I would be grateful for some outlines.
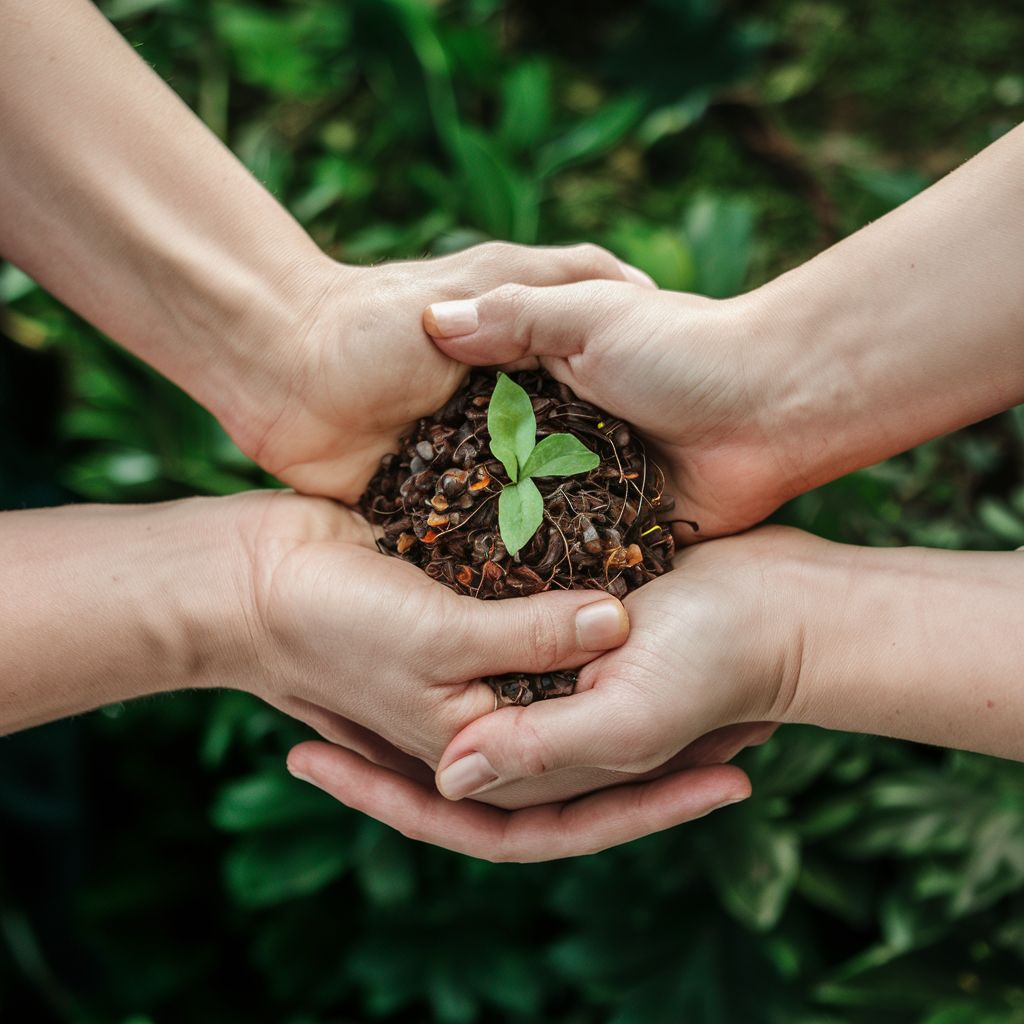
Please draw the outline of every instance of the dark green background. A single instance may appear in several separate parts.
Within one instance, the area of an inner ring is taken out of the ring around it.
[[[1019,1024],[1024,1021],[1024,770],[1014,763],[795,727],[741,758],[755,781],[754,799],[711,818],[592,858],[540,866],[492,866],[414,844],[286,777],[282,754],[304,731],[250,697],[229,692],[143,700],[0,742],[0,1018],[6,1021],[340,1024],[355,1021],[780,1024]],[[103,6],[124,33],[334,256],[354,263],[445,252],[491,237],[547,243],[599,240],[650,271],[663,286],[726,296],[764,281],[910,196],[1024,117],[1024,20],[1008,2],[956,0],[594,3],[386,0],[257,3],[253,0],[110,0]],[[239,490],[264,481],[204,412],[7,267],[2,269],[0,298],[8,303],[0,346],[0,499],[7,508],[74,500],[146,500]],[[866,543],[1005,548],[1024,544],[1024,415],[1019,409],[798,499],[780,518],[831,537]]]

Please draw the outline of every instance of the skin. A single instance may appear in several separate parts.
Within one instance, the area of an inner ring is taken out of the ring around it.
[[[243,451],[297,490],[354,503],[385,453],[417,418],[444,405],[468,370],[433,346],[419,323],[429,301],[469,297],[506,282],[545,287],[604,276],[650,289],[650,279],[594,245],[538,250],[494,242],[446,258],[363,268],[344,266],[321,253],[302,229],[86,0],[0,0],[0,179],[0,252],[78,313],[185,389],[214,414]],[[478,675],[584,661],[594,653],[574,646],[576,609],[595,595],[549,595],[541,602],[472,606],[373,550],[369,528],[341,508],[288,495],[126,509],[85,508],[2,515],[5,635],[0,642],[1,730],[11,731],[116,700],[183,687],[244,686],[377,764],[425,778],[456,729],[494,706]],[[685,806],[694,815],[748,790],[738,770],[712,767]],[[511,804],[567,792],[566,783],[528,784],[494,799]],[[657,827],[664,815],[657,808],[628,818],[636,835]],[[611,800],[602,813],[622,821],[621,801]],[[583,770],[573,785],[585,788],[598,778]]]
[[[416,419],[441,407],[459,386],[467,369],[436,350],[420,327],[422,307],[440,296],[457,299],[512,281],[541,287],[599,277],[650,283],[646,276],[594,245],[536,249],[492,242],[445,258],[362,268],[343,265],[324,255],[295,220],[198,119],[87,0],[0,0],[5,31],[0,35],[0,252],[97,327],[168,376],[214,413],[238,445],[264,468],[298,490],[355,502],[385,453]]]
[[[722,302],[601,283],[541,289],[509,285],[458,306],[436,302],[423,320],[441,350],[472,365],[542,365],[582,395],[645,429],[685,503],[679,513],[700,523],[699,539],[743,531],[795,494],[1024,401],[1024,192],[1024,127],[1014,130],[926,192],[808,263],[747,296]],[[498,791],[509,782],[587,767],[641,774],[660,764],[701,731],[759,718],[869,732],[1020,758],[1024,709],[1018,678],[1024,653],[1024,561],[1019,554],[865,549],[831,544],[795,531],[758,530],[685,550],[673,572],[627,598],[633,631],[625,646],[585,667],[581,694],[523,709],[504,709],[472,724],[452,742],[439,764],[438,788],[452,799]],[[383,779],[366,809],[408,828],[410,799]],[[346,800],[326,750],[304,754],[304,772]],[[489,811],[462,814],[456,848],[486,840]],[[559,850],[558,822],[531,835],[530,855]],[[442,845],[449,841],[444,827],[418,833]]]
[[[673,762],[683,763],[693,738],[739,736],[742,744],[760,740],[744,722],[759,719],[864,732],[1024,759],[1024,699],[1019,670],[1024,660],[1024,554],[1012,552],[952,552],[914,548],[882,550],[835,544],[796,530],[771,527],[685,549],[678,557],[677,569],[626,598],[632,628],[626,644],[589,663],[582,671],[580,693],[524,708],[505,708],[475,720],[453,740],[438,764],[437,787],[453,801],[447,809],[433,788],[354,760],[351,755],[320,743],[294,749],[289,762],[296,774],[411,836],[492,860],[540,860],[600,850],[634,833],[627,814],[647,810],[668,827],[672,808],[687,815],[694,792],[671,773],[656,783],[617,786],[562,806],[506,813],[479,804],[524,783],[569,777],[585,768],[645,781]],[[619,831],[601,804],[634,791]],[[473,787],[464,768],[451,781],[448,771],[468,762],[482,771],[483,784]],[[689,785],[703,785],[706,769],[697,769]]]
[[[0,731],[9,732],[115,701],[189,687],[227,686],[248,690],[314,727],[322,735],[373,752],[372,733],[408,756],[435,763],[448,738],[474,718],[493,709],[493,694],[478,678],[520,667],[538,671],[577,666],[625,638],[629,624],[619,603],[598,592],[566,592],[507,602],[481,602],[456,595],[407,563],[379,554],[366,521],[331,501],[278,492],[257,492],[221,499],[195,499],[145,506],[88,506],[0,514],[0,556],[6,569],[1,612],[8,625],[0,652]],[[576,612],[587,607],[607,610],[610,620],[598,630],[577,629]]]
[[[1024,262],[1024,177],[1024,126],[1016,128],[928,190],[810,261],[750,294],[722,302],[673,292],[646,292],[621,282],[592,282],[542,289],[509,284],[473,300],[447,332],[447,303],[434,303],[423,320],[442,352],[472,365],[541,365],[583,397],[632,422],[650,439],[679,496],[678,514],[699,523],[700,531],[680,530],[680,539],[688,542],[737,532],[757,524],[784,501],[845,474],[1024,401]]]
[[[355,786],[354,804],[375,791],[362,783],[380,776],[407,792],[432,791],[433,769],[446,744],[459,730],[493,708],[493,695],[479,677],[514,669],[541,672],[580,665],[626,637],[628,624],[619,602],[594,591],[548,593],[514,601],[484,602],[456,595],[410,565],[377,552],[367,523],[331,501],[281,492],[258,492],[226,498],[191,499],[150,506],[92,506],[5,513],[0,517],[0,557],[6,569],[0,612],[7,626],[0,641],[0,735],[113,702],[186,688],[230,687],[247,690],[306,723],[329,742],[304,746],[329,750],[350,768],[341,784]],[[621,788],[568,815],[580,825],[564,835],[560,850],[584,853],[598,841],[620,842],[699,815],[750,793],[742,771],[722,764],[752,737],[737,731],[705,740],[639,785]],[[509,805],[545,801],[528,812],[491,811],[495,820],[542,822],[561,816],[565,779],[515,783],[490,799]],[[611,614],[596,632],[576,614],[598,607]],[[577,789],[593,788],[592,772],[571,771]],[[302,748],[292,758],[292,770],[302,776]]]

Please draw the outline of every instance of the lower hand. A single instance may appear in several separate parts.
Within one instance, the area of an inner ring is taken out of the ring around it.
[[[507,708],[472,723],[453,741],[439,762],[437,788],[450,799],[493,794],[506,785],[585,767],[639,776],[661,769],[697,738],[715,730],[743,723],[781,720],[800,668],[800,614],[796,602],[776,597],[800,592],[789,583],[799,574],[802,557],[829,544],[794,529],[768,528],[690,548],[677,555],[676,569],[628,596],[624,602],[630,616],[630,636],[625,645],[592,661],[580,671],[577,694],[528,708]]]
[[[799,662],[799,611],[773,599],[779,574],[798,578],[803,555],[823,542],[797,531],[769,528],[685,550],[677,558],[678,569],[625,598],[632,628],[626,644],[583,667],[576,695],[523,708],[508,707],[473,721],[452,742],[440,760],[436,783],[449,801],[422,782],[344,750],[317,743],[299,745],[289,757],[290,769],[350,805],[371,814],[410,836],[490,860],[542,860],[593,852],[703,815],[749,795],[749,782],[739,769],[723,763],[747,745],[765,741],[775,729],[770,720],[783,712]],[[517,805],[524,786],[547,787],[552,803],[510,812],[478,801]],[[582,779],[621,783],[563,804],[557,794],[580,792]]]
[[[750,796],[750,782],[740,769],[725,763],[745,747],[765,741],[776,728],[770,723],[725,728],[702,738],[678,755],[661,773],[653,773],[642,781],[611,786],[570,801],[558,800],[509,811],[486,803],[518,789],[514,784],[472,800],[450,801],[438,793],[429,772],[424,776],[422,762],[405,762],[379,749],[368,753],[316,741],[300,744],[289,753],[289,771],[349,806],[374,817],[412,838],[491,862],[536,862],[590,854],[696,819]]]

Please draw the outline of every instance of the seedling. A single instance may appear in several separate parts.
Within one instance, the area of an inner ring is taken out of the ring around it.
[[[564,477],[588,472],[599,466],[599,456],[573,435],[565,433],[551,434],[536,442],[537,424],[531,401],[526,391],[503,373],[499,374],[488,408],[488,424],[491,452],[503,465],[509,477],[499,496],[498,521],[500,535],[509,555],[514,556],[531,539],[543,521],[543,500],[533,477]]]

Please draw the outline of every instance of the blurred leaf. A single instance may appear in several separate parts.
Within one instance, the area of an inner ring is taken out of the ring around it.
[[[38,286],[35,281],[17,267],[9,263],[0,263],[0,304],[7,303],[12,303],[36,290]]]
[[[495,237],[521,242],[532,242],[536,235],[539,204],[539,198],[535,183],[516,172],[494,142],[475,129],[464,128],[459,136],[457,155],[464,187],[464,200],[477,225]]]
[[[225,859],[225,875],[229,891],[242,906],[263,907],[320,891],[344,873],[350,865],[352,857],[350,845],[345,836],[331,831],[298,828],[293,830],[246,836],[229,850]]]
[[[649,147],[670,136],[683,131],[699,121],[707,109],[710,98],[709,92],[698,91],[675,103],[655,110],[648,114],[638,128],[637,137],[641,145]]]
[[[616,224],[609,236],[609,245],[621,258],[645,271],[663,288],[681,291],[692,290],[695,280],[695,267],[692,253],[686,240],[679,231],[654,226],[636,219],[625,219]]]
[[[637,122],[644,107],[641,97],[627,95],[607,103],[597,111],[579,122],[566,133],[541,148],[537,160],[537,174],[541,177],[548,177],[570,166],[601,155],[620,142]]]
[[[221,789],[211,811],[212,821],[221,829],[231,832],[239,832],[303,824],[311,820],[338,817],[338,805],[321,791],[308,784],[292,778],[283,768],[232,781]]]
[[[1024,545],[1024,517],[1018,517],[1005,503],[990,497],[981,499],[978,505],[978,516],[981,521],[997,538],[1014,547]]]
[[[337,72],[343,65],[333,62],[329,76],[325,77],[324,66],[317,58],[317,50],[326,47],[333,50],[347,42],[350,27],[347,13],[342,7],[322,8],[315,13],[299,9],[272,11],[229,0],[218,0],[213,7],[219,36],[228,44],[244,81],[290,96],[313,96],[324,92],[337,81]]]
[[[711,873],[725,906],[749,927],[762,931],[770,929],[778,922],[799,875],[800,854],[798,840],[791,830],[756,817],[748,811],[730,842],[717,851],[710,865]]]
[[[505,77],[502,88],[503,102],[498,138],[506,149],[513,152],[527,151],[541,143],[547,133],[551,117],[551,76],[549,66],[541,58],[529,58],[512,67]]]
[[[726,298],[740,293],[744,286],[750,262],[754,220],[754,209],[749,201],[738,199],[726,199],[705,194],[693,202],[686,214],[684,228],[693,252],[696,270],[696,292],[715,298]]]
[[[409,901],[415,890],[416,871],[409,842],[399,833],[371,819],[366,819],[361,822],[355,849],[355,870],[360,883],[372,903],[384,907],[399,905]]]
[[[116,22],[139,16],[160,8],[170,6],[177,3],[177,0],[105,0],[100,5],[103,12],[110,21]]]
[[[896,171],[879,168],[863,168],[848,168],[848,173],[858,185],[874,197],[880,200],[886,208],[895,208],[927,188],[931,182],[927,177],[917,171]]]

